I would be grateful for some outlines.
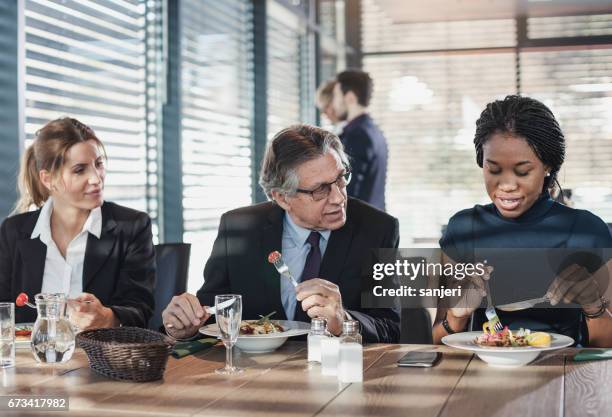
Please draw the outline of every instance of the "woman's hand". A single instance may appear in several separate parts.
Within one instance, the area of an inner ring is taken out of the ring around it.
[[[444,280],[446,289],[455,289],[461,287],[461,296],[457,297],[450,297],[439,300],[436,320],[436,324],[432,330],[432,334],[434,343],[439,344],[442,337],[449,333],[442,325],[442,320],[446,319],[450,328],[454,332],[460,332],[464,330],[470,316],[480,305],[484,296],[486,296],[487,283],[493,270],[492,266],[485,266],[484,270],[482,274],[476,274],[466,275],[462,279],[458,279],[453,276],[448,277]],[[442,264],[457,264],[443,252],[442,254]]]
[[[585,312],[590,314],[597,313],[601,308],[602,300],[609,285],[608,269],[604,264],[599,270],[592,274],[585,268],[576,264],[572,264],[564,270],[555,279],[548,289],[546,295],[549,300],[551,305],[556,305],[562,302],[567,304],[572,303],[579,304]]]
[[[448,313],[449,325],[452,319],[467,319],[481,304],[482,300],[487,294],[487,283],[493,270],[493,266],[485,266],[482,274],[476,274],[466,275],[461,280],[454,277],[447,278],[447,288],[452,289],[461,287],[461,296],[448,298]],[[445,260],[448,264],[449,259]]]
[[[114,313],[111,309],[102,305],[98,298],[89,293],[84,293],[75,298],[68,300],[68,309],[70,322],[81,330],[86,330],[98,328],[102,328],[115,327],[119,326],[119,322]]]

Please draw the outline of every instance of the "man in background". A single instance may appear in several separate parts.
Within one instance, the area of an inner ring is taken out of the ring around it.
[[[337,74],[334,87],[332,105],[335,115],[339,120],[347,122],[339,136],[351,161],[353,173],[353,178],[347,189],[348,195],[365,201],[381,210],[385,211],[385,191],[388,155],[387,142],[382,132],[376,125],[368,113],[368,109],[373,89],[373,82],[368,73],[358,70],[347,70]]]

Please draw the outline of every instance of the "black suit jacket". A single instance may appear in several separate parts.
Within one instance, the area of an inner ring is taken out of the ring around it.
[[[287,319],[281,302],[280,277],[273,265],[268,263],[267,258],[270,251],[281,250],[284,210],[272,201],[227,212],[221,218],[218,235],[204,270],[204,284],[196,295],[203,305],[214,306],[214,296],[218,294],[235,293],[243,296],[243,319],[254,319],[274,311],[277,319]],[[361,309],[361,285],[362,261],[370,257],[370,248],[397,248],[399,243],[399,225],[396,219],[358,200],[349,198],[346,225],[332,232],[321,265],[320,277],[339,285],[344,307],[362,326],[362,335],[365,342],[382,342],[393,343],[399,341],[399,309]]]
[[[83,291],[94,294],[104,305],[112,309],[122,325],[145,327],[154,309],[155,261],[150,219],[147,214],[111,203],[106,201],[102,206],[102,228],[99,241],[94,235],[89,234],[85,254],[83,272]],[[19,293],[24,292],[31,298],[41,291],[47,246],[38,239],[31,239],[31,235],[40,214],[39,210],[7,218],[0,227],[0,301],[14,301]],[[36,319],[36,311],[28,307],[16,307],[16,322],[30,322]]]
[[[360,199],[369,203],[380,210],[385,210],[385,193],[388,153],[387,142],[381,131],[369,115],[363,114],[352,120],[344,127],[340,137],[351,162],[353,177],[347,188],[348,195]]]

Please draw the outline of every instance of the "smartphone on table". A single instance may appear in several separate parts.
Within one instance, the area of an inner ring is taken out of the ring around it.
[[[434,352],[410,351],[396,362],[399,367],[431,367],[435,365],[439,360],[442,355],[438,352]]]

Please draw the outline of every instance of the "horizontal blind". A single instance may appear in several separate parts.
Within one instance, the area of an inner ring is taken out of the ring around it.
[[[515,42],[514,22],[512,19],[467,21],[408,23],[398,22],[391,16],[374,0],[362,0],[362,48],[365,53],[373,52],[410,51],[443,49],[495,47],[512,46]]]
[[[181,70],[183,190],[184,241],[192,243],[189,290],[196,290],[202,283],[201,277],[204,263],[212,247],[221,214],[225,211],[250,204],[252,200],[252,100],[253,78],[252,3],[247,0],[230,0],[221,2],[213,0],[183,0],[181,4],[181,52],[182,66]]]
[[[559,176],[560,185],[573,191],[572,199],[576,207],[590,210],[612,224],[612,48],[603,48],[580,51],[565,51],[527,52],[521,53],[521,82],[524,93],[540,100],[549,106],[559,121],[567,141],[566,160]]]
[[[328,80],[334,78],[338,70],[337,66],[338,62],[337,54],[343,52],[336,43],[337,39],[338,21],[336,0],[321,0],[319,6],[320,47],[319,68],[321,81]]]
[[[316,119],[315,95],[316,85],[315,41],[313,33],[309,31],[300,37],[300,63],[299,68],[300,90],[300,122],[307,123],[313,124]]]
[[[605,14],[601,15],[568,16],[529,18],[527,22],[528,37],[532,39],[544,38],[588,36],[612,35],[612,14]]]
[[[501,46],[511,46],[514,38],[514,22],[510,20],[487,22],[465,22],[397,24],[371,0],[364,0],[362,13],[363,43],[368,52],[392,52],[384,55],[365,55],[363,62],[374,81],[374,91],[370,111],[376,123],[381,127],[388,141],[389,155],[387,186],[387,211],[400,219],[402,246],[421,245],[436,245],[443,227],[454,213],[461,209],[487,202],[481,173],[476,163],[473,142],[475,123],[485,103],[515,91],[514,54],[510,52],[490,54],[393,54],[392,50],[422,50]],[[487,36],[476,36],[487,31]]]
[[[267,4],[267,102],[268,109],[267,122],[268,139],[272,137],[282,129],[301,121],[301,107],[300,103],[301,91],[301,71],[300,67],[302,46],[301,44],[303,32],[298,18],[290,11],[276,2],[269,0]]]
[[[387,186],[387,211],[400,219],[402,245],[437,243],[442,227],[457,210],[487,201],[481,175],[476,163],[473,141],[476,120],[485,104],[492,99],[501,98],[514,89],[513,54],[497,54],[476,59],[472,56],[365,56],[364,66],[374,80],[374,94],[370,110],[375,121],[382,129],[388,141],[389,155]]]
[[[92,127],[105,145],[108,156],[105,199],[147,212],[147,162],[145,51],[146,9],[144,1],[113,0],[25,0],[25,87],[26,145],[30,144],[37,130],[50,120],[66,116],[73,117]]]
[[[574,47],[570,50],[521,49],[518,69],[514,51],[498,50],[456,53],[454,49],[516,47],[517,32],[514,20],[456,22],[398,23],[372,0],[364,0],[362,18],[365,69],[371,73],[375,83],[371,112],[386,134],[390,147],[387,209],[400,219],[403,245],[435,243],[449,217],[458,210],[489,201],[485,193],[481,174],[475,162],[475,154],[472,142],[477,118],[486,103],[516,92],[516,77],[520,79],[521,93],[541,100],[550,106],[562,124],[568,144],[567,159],[560,176],[562,186],[573,189],[575,207],[591,210],[608,222],[612,222],[612,120],[610,92],[612,88],[612,47]],[[540,38],[609,35],[612,24],[612,15],[531,18],[527,20],[528,38]]]

